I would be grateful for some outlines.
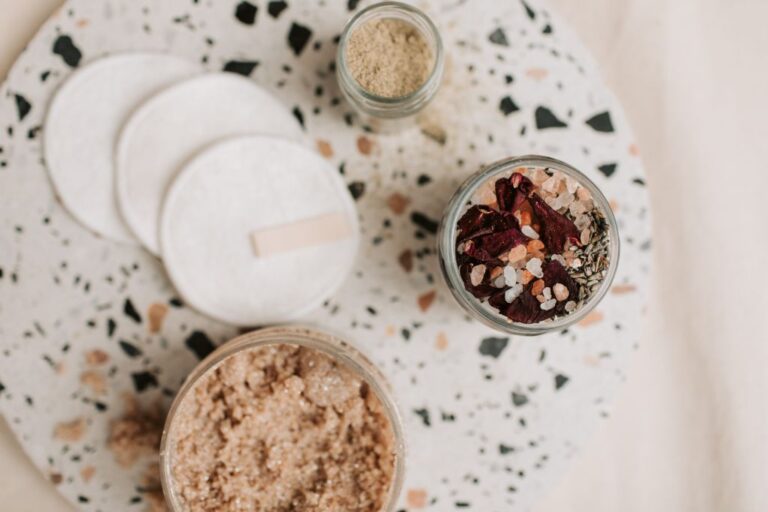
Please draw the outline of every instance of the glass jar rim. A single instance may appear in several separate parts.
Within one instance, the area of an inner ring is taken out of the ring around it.
[[[444,49],[440,33],[436,25],[428,15],[416,7],[399,1],[388,0],[381,2],[375,3],[361,10],[349,19],[340,37],[337,54],[337,63],[340,79],[344,81],[343,85],[351,88],[367,101],[389,106],[396,106],[402,104],[406,104],[422,95],[426,91],[434,87],[435,82],[442,80],[444,53]],[[360,25],[366,16],[385,9],[398,9],[421,20],[429,30],[429,34],[434,42],[434,49],[435,53],[433,66],[429,76],[418,88],[405,96],[395,97],[387,97],[374,94],[365,89],[350,73],[346,60],[346,45],[352,32]]]
[[[368,384],[379,399],[391,425],[395,442],[395,464],[393,477],[385,507],[381,512],[394,512],[404,481],[406,447],[403,420],[388,381],[381,371],[357,348],[340,337],[323,330],[303,325],[286,325],[261,329],[235,337],[220,346],[203,360],[192,370],[175,397],[167,415],[162,434],[160,448],[160,481],[167,505],[175,512],[184,512],[185,510],[177,494],[172,473],[172,458],[174,421],[181,405],[190,393],[201,380],[235,354],[260,347],[280,344],[297,345],[319,351],[340,362]]]
[[[438,247],[440,264],[443,275],[455,299],[468,313],[491,328],[511,334],[533,336],[564,329],[583,319],[600,303],[609,290],[617,271],[620,253],[620,245],[618,225],[609,202],[594,182],[579,170],[567,163],[551,157],[539,155],[525,155],[505,158],[482,168],[471,176],[462,184],[449,202],[443,215],[438,233]],[[609,264],[606,275],[601,282],[599,287],[577,311],[553,320],[549,320],[533,324],[526,324],[510,321],[498,313],[483,306],[481,302],[467,291],[459,272],[455,246],[458,220],[470,198],[481,185],[496,176],[512,171],[519,167],[540,167],[557,170],[575,179],[580,185],[585,186],[605,217],[609,233]]]

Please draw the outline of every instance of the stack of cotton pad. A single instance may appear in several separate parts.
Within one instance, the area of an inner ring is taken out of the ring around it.
[[[135,239],[122,220],[115,198],[114,177],[114,145],[122,126],[137,106],[164,88],[200,73],[198,66],[179,58],[161,54],[125,54],[99,60],[77,72],[59,89],[49,108],[44,131],[44,149],[50,175],[62,202],[77,220],[99,235],[121,242],[136,243]]]
[[[76,72],[60,89],[50,107],[45,128],[45,153],[51,177],[64,206],[83,224],[97,234],[119,242],[139,244],[162,259],[178,291],[191,305],[214,318],[240,325],[258,325],[293,320],[323,303],[341,284],[353,265],[359,241],[357,214],[343,180],[324,159],[302,145],[302,130],[290,112],[267,92],[248,79],[232,74],[203,74],[195,64],[164,54],[136,53],[104,58]]]

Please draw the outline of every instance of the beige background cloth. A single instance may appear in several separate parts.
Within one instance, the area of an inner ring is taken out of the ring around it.
[[[768,510],[768,325],[768,179],[768,0],[550,0],[583,38],[600,63],[606,79],[622,101],[636,132],[647,169],[654,211],[655,284],[646,337],[631,369],[628,383],[619,394],[613,416],[602,424],[563,480],[549,490],[536,512],[640,512],[763,512]],[[31,465],[4,425],[0,425],[0,510],[12,512],[70,511],[67,504]],[[0,0],[0,77],[4,77],[20,50],[62,0]]]

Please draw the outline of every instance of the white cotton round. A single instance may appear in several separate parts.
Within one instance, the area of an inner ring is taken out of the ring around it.
[[[353,267],[359,244],[359,222],[354,202],[338,172],[322,157],[302,145],[276,137],[252,136],[234,138],[215,145],[191,161],[181,172],[171,187],[164,205],[160,227],[162,253],[168,273],[181,296],[194,308],[214,318],[240,326],[255,326],[296,320],[319,306],[337,290]],[[254,233],[276,233],[279,244],[292,239],[292,246],[261,255],[254,247]],[[330,217],[344,228],[344,234],[318,241],[316,231],[328,228],[326,224],[311,221]]]
[[[165,88],[201,72],[196,64],[171,55],[156,53],[125,53],[99,59],[77,71],[60,87],[50,105],[44,127],[44,153],[51,179],[64,206],[79,222],[97,234],[119,242],[137,244],[137,241],[123,221],[117,206],[114,184],[114,149],[119,131],[130,115],[143,101]]]
[[[159,254],[158,224],[163,201],[170,185],[182,166],[202,150],[214,143],[233,136],[254,134],[277,135],[300,141],[302,137],[301,128],[291,112],[270,94],[251,80],[229,73],[215,73],[193,79],[164,91],[144,104],[129,120],[120,137],[117,153],[117,189],[119,204],[126,222],[145,247],[155,254]]]

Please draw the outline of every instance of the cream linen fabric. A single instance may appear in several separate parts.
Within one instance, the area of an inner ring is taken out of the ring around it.
[[[768,510],[768,337],[765,319],[768,314],[768,212],[768,59],[768,0],[550,0],[587,43],[628,113],[634,127],[647,169],[654,210],[656,264],[655,285],[647,332],[624,389],[618,394],[614,416],[604,423],[561,482],[554,485],[535,512],[763,512]],[[13,512],[70,510],[50,485],[33,469],[4,427],[0,434],[0,508]],[[0,77],[4,74],[37,26],[61,3],[57,0],[0,0]]]

